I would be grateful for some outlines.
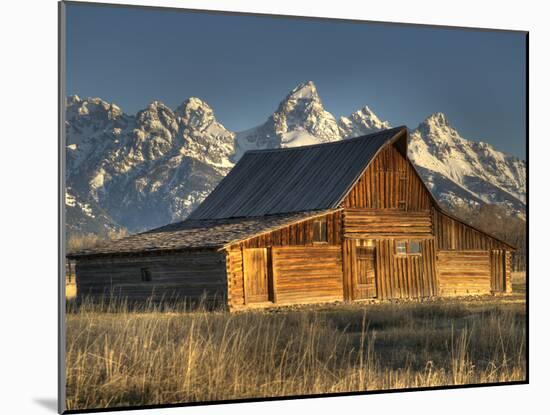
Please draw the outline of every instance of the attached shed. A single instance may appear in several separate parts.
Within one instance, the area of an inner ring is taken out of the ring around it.
[[[333,301],[474,295],[511,292],[510,256],[515,247],[465,223],[442,210],[407,157],[408,132],[404,126],[361,137],[325,144],[284,149],[249,151],[187,220],[118,240],[94,249],[71,254],[70,258],[76,260],[77,291],[79,298],[112,295],[126,297],[133,300],[156,299],[221,299],[231,311],[244,308]]]

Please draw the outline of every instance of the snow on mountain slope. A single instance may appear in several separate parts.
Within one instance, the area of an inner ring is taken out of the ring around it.
[[[323,106],[315,85],[310,81],[299,85],[290,92],[264,124],[238,133],[227,130],[215,117],[213,109],[200,98],[188,98],[174,111],[159,101],[154,101],[134,116],[125,114],[117,105],[95,98],[82,99],[76,96],[67,97],[67,183],[69,191],[67,195],[68,228],[70,232],[100,232],[122,226],[133,232],[150,228],[185,218],[207,195],[247,150],[298,146],[329,142],[363,135],[391,127],[390,123],[381,119],[367,106],[338,121]],[[451,208],[459,205],[476,206],[486,203],[499,203],[521,217],[525,209],[526,174],[524,161],[496,150],[490,144],[465,140],[449,123],[445,114],[436,113],[424,120],[410,135],[409,156],[436,198],[443,204]]]
[[[81,198],[92,200],[106,212],[110,220],[132,231],[141,230],[183,218],[192,210],[233,166],[234,140],[235,134],[227,130],[216,119],[210,106],[198,98],[190,98],[183,102],[175,112],[162,103],[155,100],[134,116],[125,115],[119,108],[97,98],[82,99],[70,96],[67,101],[67,185]],[[90,228],[80,220],[80,229]],[[73,230],[78,231],[79,227],[75,226]]]
[[[237,144],[236,159],[240,158],[246,150],[299,146],[333,141],[341,139],[338,123],[333,115],[324,109],[315,85],[311,80],[299,85],[290,92],[264,124],[237,134]]]
[[[516,157],[508,155],[497,150],[487,143],[470,141],[463,138],[449,123],[446,116],[441,113],[434,113],[425,120],[410,134],[409,156],[416,166],[422,168],[422,175],[426,182],[435,184],[442,181],[442,177],[471,194],[484,203],[496,203],[503,204],[513,211],[520,213],[524,209],[526,185],[525,163]],[[446,185],[439,184],[435,193],[437,198],[449,205],[463,204],[471,205],[475,199],[468,196],[460,197]]]
[[[181,153],[187,155],[210,165],[221,174],[225,174],[233,167],[234,163],[230,160],[235,151],[235,133],[229,131],[220,123],[216,120],[212,108],[205,102],[196,97],[191,97],[183,102],[177,109],[176,113],[180,118],[180,122],[183,127],[182,135],[185,142]]]
[[[385,129],[391,128],[389,121],[381,121],[378,117],[368,106],[364,106],[361,110],[356,111],[347,117],[340,117],[339,123],[340,133],[343,138],[348,138],[355,137],[372,133]]]
[[[66,234],[69,235],[76,233],[92,234],[104,236],[113,231],[118,231],[121,227],[111,219],[107,213],[96,203],[92,200],[86,200],[75,194],[71,188],[67,188],[65,194]]]

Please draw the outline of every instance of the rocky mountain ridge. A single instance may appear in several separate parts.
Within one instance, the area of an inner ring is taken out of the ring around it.
[[[174,110],[156,100],[135,115],[127,115],[116,105],[97,98],[82,99],[77,96],[67,97],[66,130],[67,142],[66,171],[67,189],[66,202],[68,229],[70,233],[89,232],[100,234],[123,226],[132,232],[148,229],[185,218],[206,196],[247,150],[298,146],[334,141],[367,134],[390,127],[390,123],[381,119],[367,106],[347,116],[337,119],[325,109],[313,82],[309,81],[294,88],[262,125],[240,132],[229,131],[216,119],[213,109],[201,99],[193,97],[186,99]],[[521,217],[525,208],[526,173],[524,161],[496,150],[490,144],[464,139],[450,124],[444,114],[435,113],[410,132],[409,156],[438,200],[449,207],[460,205],[474,206],[486,203],[498,203]]]

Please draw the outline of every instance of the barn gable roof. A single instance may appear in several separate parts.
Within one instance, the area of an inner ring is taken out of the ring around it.
[[[195,211],[185,220],[107,243],[98,247],[69,254],[68,258],[79,258],[88,256],[145,253],[194,249],[216,249],[311,218],[339,210],[342,202],[373,160],[386,145],[394,143],[398,150],[406,157],[408,132],[406,127],[397,127],[365,136],[329,143],[282,149],[248,151],[237,164]],[[458,219],[443,210],[427,186],[426,187],[436,209],[456,220],[514,249],[511,245]]]
[[[193,249],[217,249],[222,248],[230,244],[272,231],[291,224],[327,214],[334,210],[298,212],[260,217],[237,218],[206,220],[187,220],[171,224],[145,232],[112,241],[97,247],[72,253],[66,256],[72,259],[93,256],[153,253],[161,251],[177,251]]]
[[[246,152],[236,165],[195,211],[191,212],[190,219],[216,219],[242,217],[252,217],[295,212],[336,208],[381,149],[387,144],[407,134],[407,127],[397,127],[365,136],[328,143],[291,148],[250,151]]]

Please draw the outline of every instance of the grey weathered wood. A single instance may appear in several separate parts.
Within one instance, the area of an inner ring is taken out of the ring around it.
[[[203,297],[207,300],[220,300],[227,296],[227,279],[225,254],[213,250],[182,253],[171,255],[138,257],[100,258],[82,259],[78,261],[76,266],[77,284],[77,294],[79,301],[86,297],[107,297],[114,296],[131,300],[143,300],[151,298],[162,300],[188,299],[197,300]],[[141,268],[147,268],[151,274],[151,281],[147,282],[142,281]]]

